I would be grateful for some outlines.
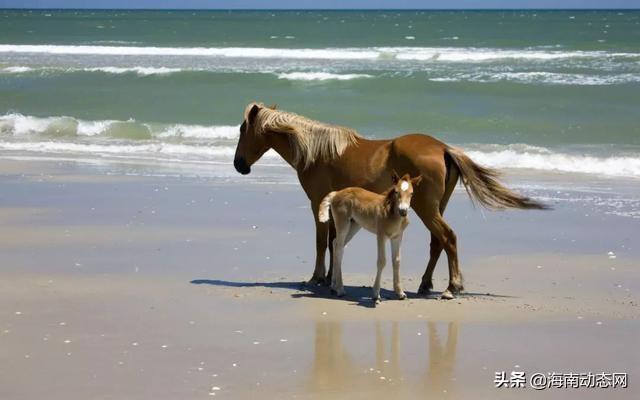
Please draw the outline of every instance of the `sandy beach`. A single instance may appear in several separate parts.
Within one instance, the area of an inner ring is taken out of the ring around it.
[[[636,351],[640,324],[638,220],[594,213],[578,205],[559,203],[552,212],[489,213],[473,209],[463,191],[457,191],[446,214],[459,236],[466,293],[451,301],[438,300],[438,292],[446,287],[447,270],[442,259],[436,270],[434,295],[422,299],[415,294],[426,260],[426,233],[413,215],[403,248],[402,279],[409,297],[405,302],[392,299],[390,267],[384,273],[382,304],[373,309],[370,298],[375,266],[375,237],[362,231],[346,249],[344,267],[347,296],[338,300],[325,287],[304,286],[313,269],[313,231],[308,202],[298,185],[244,184],[241,177],[226,180],[191,177],[155,177],[106,173],[98,168],[75,163],[0,161],[0,255],[0,399],[102,399],[301,398],[305,399],[438,398],[635,398],[640,377],[640,354]],[[494,388],[495,372],[628,373],[627,389],[570,389]]]

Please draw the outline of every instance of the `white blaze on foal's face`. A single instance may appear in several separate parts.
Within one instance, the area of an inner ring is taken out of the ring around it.
[[[404,216],[406,215],[410,205],[412,193],[411,186],[409,182],[405,180],[401,180],[399,185],[398,208],[401,215]]]

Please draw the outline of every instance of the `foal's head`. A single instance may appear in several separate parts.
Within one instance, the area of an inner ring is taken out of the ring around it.
[[[405,217],[408,211],[415,186],[419,185],[422,179],[422,175],[420,175],[412,179],[408,173],[401,177],[400,178],[394,170],[392,173],[392,178],[394,186],[390,189],[389,194],[392,201],[393,212],[397,211],[400,216]]]

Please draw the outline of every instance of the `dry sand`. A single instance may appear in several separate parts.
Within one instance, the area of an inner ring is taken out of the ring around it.
[[[466,293],[452,301],[416,297],[415,291],[425,264],[426,234],[415,220],[404,243],[402,273],[408,300],[398,302],[387,289],[382,305],[371,308],[370,287],[374,273],[375,251],[374,238],[363,231],[345,251],[346,298],[333,298],[325,287],[309,287],[300,283],[312,274],[314,237],[307,201],[298,186],[223,184],[205,179],[106,176],[91,169],[65,165],[3,161],[0,165],[0,399],[231,399],[490,398],[636,398],[640,392],[639,311],[640,268],[636,220],[611,217],[578,218],[582,210],[557,209],[552,213],[480,214],[470,208],[465,197],[456,195],[447,214],[459,236]],[[493,382],[496,371],[629,373],[628,389],[495,389]],[[444,256],[436,271],[436,290],[447,287]],[[391,288],[389,267],[382,287]]]

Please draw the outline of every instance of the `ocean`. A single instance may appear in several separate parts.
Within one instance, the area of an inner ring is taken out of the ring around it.
[[[229,179],[235,176],[231,161],[245,104],[256,100],[327,122],[353,127],[366,137],[385,138],[411,132],[424,132],[465,149],[477,162],[514,172],[528,172],[540,178],[533,186],[543,186],[561,176],[574,176],[581,182],[624,182],[633,217],[640,217],[640,49],[640,11],[157,11],[4,10],[0,12],[0,158],[71,160],[113,168],[136,164],[135,173],[204,175]],[[251,182],[295,182],[295,176],[274,153],[267,153]]]

